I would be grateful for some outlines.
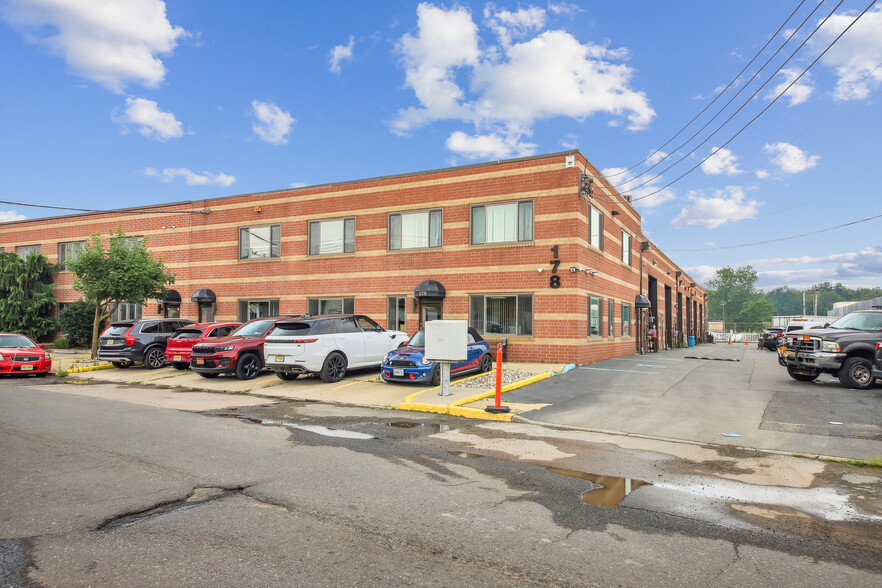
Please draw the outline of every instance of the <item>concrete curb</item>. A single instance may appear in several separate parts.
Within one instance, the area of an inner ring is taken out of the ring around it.
[[[108,369],[112,369],[114,366],[111,364],[105,364],[107,365],[84,366],[85,367],[72,368],[66,371],[68,373],[77,373],[94,371]]]

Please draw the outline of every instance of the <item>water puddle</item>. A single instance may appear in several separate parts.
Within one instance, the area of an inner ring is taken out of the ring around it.
[[[483,456],[478,454],[460,451],[448,451],[449,454],[459,457],[470,458],[478,458]]]
[[[645,481],[613,476],[597,475],[568,469],[549,467],[546,471],[570,477],[587,480],[601,487],[582,493],[581,500],[587,504],[612,508],[620,508],[622,501],[632,492],[643,485],[653,485]]]
[[[301,424],[283,420],[275,420],[246,417],[235,413],[218,413],[213,416],[228,418],[234,418],[260,425],[281,426],[305,431],[325,436],[331,437],[363,440],[376,439],[376,437],[369,434],[333,428],[320,425],[311,425]]]
[[[397,421],[399,422],[391,422],[386,424],[389,426],[406,429],[421,428],[430,429],[439,432],[446,432],[452,429],[450,425],[425,422]]]

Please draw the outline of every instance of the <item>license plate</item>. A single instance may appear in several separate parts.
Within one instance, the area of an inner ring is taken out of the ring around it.
[[[198,365],[204,365],[205,361],[206,360],[200,359],[198,359],[194,362]]]
[[[112,345],[114,344],[114,340],[112,339],[108,339],[106,342],[107,345]]]
[[[393,368],[393,376],[404,376],[404,369],[402,368]]]
[[[21,371],[30,371],[34,369],[34,366],[32,365],[23,365],[20,367]]]
[[[182,359],[183,358],[179,355],[174,355],[173,357],[173,361],[181,361]]]
[[[276,355],[275,357],[275,361],[278,363],[284,362],[285,358],[285,356],[283,355]]]

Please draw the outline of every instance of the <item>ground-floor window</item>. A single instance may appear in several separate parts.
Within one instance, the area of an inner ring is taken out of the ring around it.
[[[265,300],[263,301],[239,301],[238,320],[244,322],[256,318],[275,316],[279,314],[279,300]]]
[[[614,337],[614,302],[611,298],[608,302],[608,316],[607,325],[608,337],[610,338]]]
[[[532,335],[533,317],[532,294],[510,295],[494,295],[472,294],[470,298],[470,325],[481,333],[492,334]]]
[[[142,311],[143,307],[141,305],[126,303],[120,303],[115,311],[111,314],[111,322],[116,322],[134,320],[140,320],[142,317]]]
[[[622,303],[621,307],[622,321],[622,336],[630,336],[631,332],[631,305]]]
[[[601,336],[602,308],[602,299],[593,297],[589,297],[588,324],[588,336]]]
[[[400,296],[388,296],[387,323],[387,329],[394,330],[405,331],[406,321],[406,297]]]
[[[316,315],[349,314],[354,313],[354,298],[331,298],[327,299],[308,299],[308,314],[315,316]]]

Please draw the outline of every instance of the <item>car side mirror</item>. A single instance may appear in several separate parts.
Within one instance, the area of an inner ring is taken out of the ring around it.
[[[40,344],[42,343],[38,344],[38,347],[41,348],[45,348],[45,344]]]

